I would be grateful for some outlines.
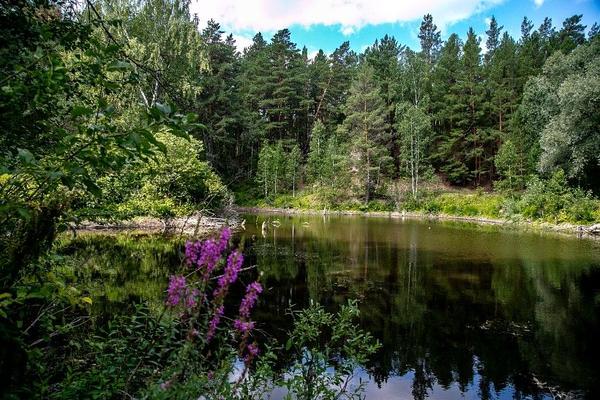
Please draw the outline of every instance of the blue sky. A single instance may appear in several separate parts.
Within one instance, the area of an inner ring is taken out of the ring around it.
[[[395,36],[399,42],[415,49],[420,48],[417,36],[422,16],[426,13],[432,13],[435,22],[442,31],[443,38],[454,32],[464,37],[470,25],[483,38],[490,17],[494,15],[500,24],[515,38],[520,37],[520,24],[524,15],[532,20],[537,28],[545,16],[551,17],[555,26],[559,28],[565,18],[575,14],[584,14],[583,23],[589,27],[595,22],[600,20],[600,1],[596,0],[396,0],[305,0],[301,1],[285,0],[196,0],[192,2],[192,11],[198,14],[201,22],[212,18],[218,21],[227,32],[233,33],[238,42],[238,47],[242,48],[249,44],[254,34],[260,30],[267,40],[278,29],[286,27],[290,29],[293,41],[300,47],[306,46],[312,55],[320,48],[329,53],[346,40],[350,41],[351,47],[359,52],[386,34]]]

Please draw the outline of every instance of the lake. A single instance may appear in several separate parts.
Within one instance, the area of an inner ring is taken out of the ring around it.
[[[361,324],[384,345],[370,363],[356,373],[367,382],[366,399],[425,399],[600,398],[600,243],[594,240],[540,233],[508,230],[497,226],[381,217],[253,214],[244,216],[246,228],[235,237],[243,245],[248,265],[256,265],[266,289],[254,314],[262,330],[279,339],[290,326],[289,306],[300,308],[315,300],[333,311],[349,299],[360,300]],[[93,284],[94,312],[108,316],[122,310],[125,304],[146,300],[161,304],[168,277],[181,263],[181,241],[154,236],[127,236],[83,235],[63,248],[63,252],[85,262],[87,267],[83,271]]]

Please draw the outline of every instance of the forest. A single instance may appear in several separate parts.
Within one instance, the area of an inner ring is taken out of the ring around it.
[[[268,42],[259,32],[241,54],[232,35],[226,35],[216,20],[200,27],[185,1],[116,2],[108,0],[83,9],[69,9],[67,1],[60,11],[33,11],[19,8],[5,9],[3,72],[3,112],[2,163],[6,172],[2,188],[6,206],[23,205],[22,215],[31,200],[10,189],[31,184],[36,197],[59,192],[61,207],[69,203],[70,213],[80,219],[127,218],[138,215],[185,215],[196,209],[218,209],[229,204],[382,211],[414,210],[547,220],[551,222],[590,223],[599,218],[597,201],[600,145],[598,137],[598,23],[587,29],[576,14],[555,27],[548,17],[538,28],[525,16],[519,38],[512,38],[494,17],[482,38],[470,29],[463,40],[454,32],[444,41],[431,15],[424,15],[419,32],[420,50],[413,50],[387,34],[359,54],[346,41],[330,54],[320,51],[310,59],[306,48],[299,49],[286,28],[276,32]],[[461,189],[475,189],[475,196],[461,196]]]
[[[492,218],[519,222],[588,227],[600,221],[600,24],[585,26],[579,13],[557,23],[546,17],[538,27],[524,16],[519,37],[512,37],[493,16],[485,32],[453,32],[444,39],[431,14],[424,15],[418,33],[420,48],[414,50],[387,34],[358,53],[347,40],[329,54],[321,50],[311,57],[306,47],[299,48],[285,27],[268,37],[256,32],[251,44],[240,52],[233,36],[212,19],[202,27],[188,0],[20,0],[0,2],[0,322],[2,383],[18,398],[26,393],[23,382],[37,382],[32,387],[45,398],[75,398],[88,376],[73,378],[72,362],[98,343],[79,344],[62,371],[50,372],[55,362],[36,345],[77,327],[89,296],[71,291],[56,269],[63,261],[55,252],[60,237],[85,222],[113,223],[140,217],[168,219],[202,213],[219,216],[237,206],[315,210],[406,212]],[[327,326],[335,322],[340,334],[353,332],[365,340],[349,350],[358,364],[377,349],[369,334],[359,334],[348,327],[357,309],[351,305],[334,316],[318,308],[300,317],[290,347],[301,349],[312,324]],[[121,378],[122,390],[141,390],[153,374],[150,364],[140,362]],[[160,358],[186,340],[159,323],[155,328],[171,341],[160,351]],[[185,390],[208,384],[190,372]],[[258,376],[243,389],[250,392],[272,377]],[[236,255],[226,262],[225,247],[215,256],[236,270]],[[190,301],[194,296],[172,283],[174,290]],[[225,301],[225,288],[212,301]],[[131,329],[120,319],[115,329]],[[243,348],[254,354],[244,335]],[[114,373],[106,369],[98,382]],[[242,390],[236,386],[214,392]],[[144,397],[161,397],[151,390]],[[148,337],[148,347],[157,343]]]

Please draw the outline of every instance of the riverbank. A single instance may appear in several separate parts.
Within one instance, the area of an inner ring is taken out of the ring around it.
[[[266,213],[290,215],[351,215],[369,217],[385,217],[395,219],[420,219],[450,221],[469,222],[483,224],[500,225],[513,228],[536,230],[560,233],[565,234],[590,237],[600,239],[600,224],[587,225],[578,225],[565,223],[561,224],[556,224],[540,221],[535,221],[513,220],[471,216],[461,216],[448,214],[398,211],[385,212],[381,211],[328,210],[300,209],[268,207],[247,207],[239,206],[234,209],[241,214],[246,213]]]
[[[131,232],[183,234],[190,236],[204,236],[227,226],[236,229],[243,226],[243,221],[238,214],[251,213],[264,213],[290,215],[339,215],[373,217],[400,219],[418,219],[465,222],[502,226],[508,228],[553,232],[581,237],[585,236],[600,239],[600,224],[596,223],[588,225],[564,223],[557,224],[538,220],[510,219],[494,218],[482,216],[470,216],[414,211],[359,211],[355,210],[307,209],[261,206],[235,206],[221,217],[217,217],[195,214],[190,216],[165,219],[153,217],[137,217],[131,220],[104,223],[87,221],[71,226],[72,230],[83,232],[118,232],[127,231]]]
[[[153,217],[138,217],[128,220],[104,223],[85,221],[76,225],[71,226],[72,230],[83,232],[101,232],[139,231],[147,233],[160,233],[183,234],[193,236],[204,236],[213,232],[217,231],[225,226],[235,228],[240,225],[240,221],[236,214],[229,211],[226,216],[222,217],[204,216],[206,215],[196,214],[185,217],[181,217],[164,219]]]

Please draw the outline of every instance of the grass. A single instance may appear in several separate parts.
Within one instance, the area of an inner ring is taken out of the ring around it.
[[[423,204],[414,211],[425,211],[430,213],[474,217],[499,218],[503,218],[503,206],[506,201],[506,197],[502,195],[493,193],[478,193],[474,194],[468,193],[443,193],[436,195],[431,195],[420,203]]]
[[[234,194],[237,205],[246,207],[292,209],[305,211],[314,210],[369,212],[386,212],[403,211],[439,215],[476,218],[527,221],[536,221],[557,224],[565,223],[583,225],[600,222],[600,201],[589,197],[578,197],[547,194],[541,201],[542,206],[548,204],[553,199],[563,200],[557,202],[564,205],[555,208],[550,212],[532,213],[532,207],[539,207],[540,200],[536,198],[537,203],[532,201],[530,192],[518,193],[489,192],[481,190],[447,188],[437,187],[423,190],[417,199],[406,193],[395,197],[382,195],[366,204],[360,199],[334,192],[330,189],[310,188],[301,190],[294,195],[288,194],[281,194],[264,198],[251,187],[238,188]],[[564,197],[570,199],[564,202]]]

